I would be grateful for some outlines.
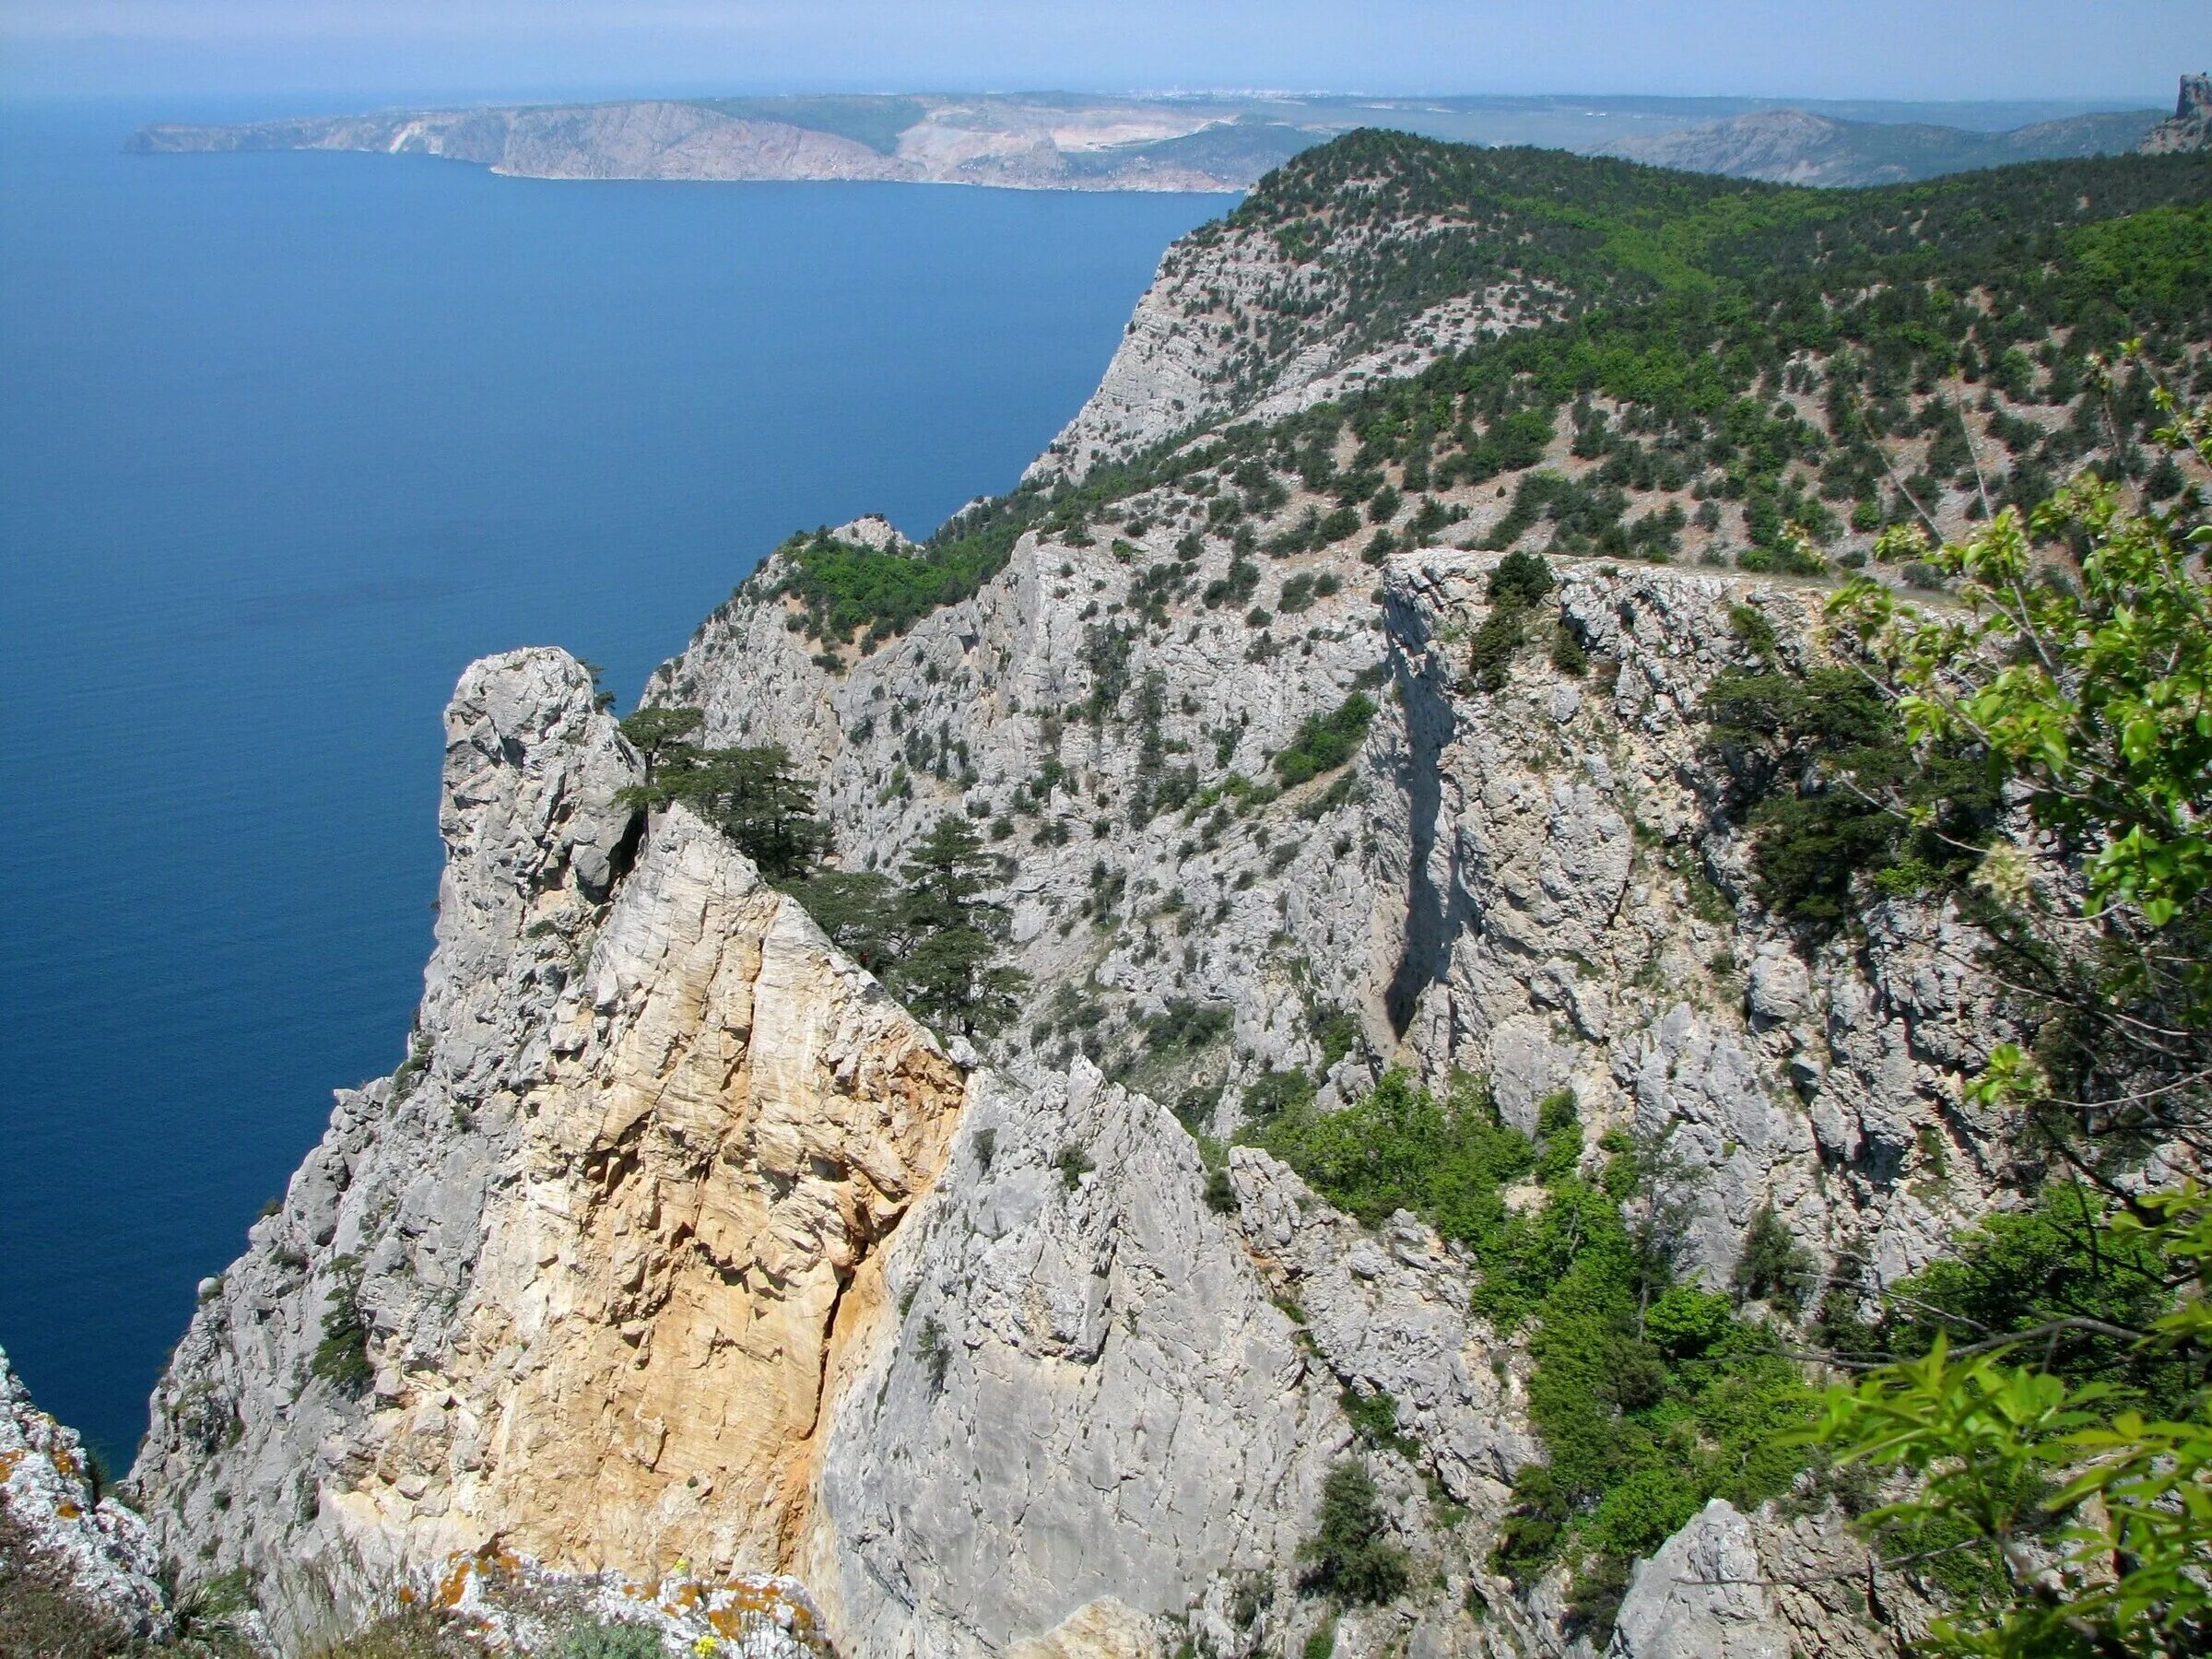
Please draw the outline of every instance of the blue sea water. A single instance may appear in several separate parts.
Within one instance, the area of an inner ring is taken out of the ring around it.
[[[146,1398],[204,1276],[220,1271],[324,1124],[329,1091],[396,1065],[430,938],[441,704],[470,658],[525,643],[558,642],[603,664],[623,702],[771,544],[789,531],[877,510],[921,533],[973,495],[1006,488],[1090,390],[1164,245],[1225,206],[1219,197],[1040,194],[866,184],[711,185],[517,181],[436,159],[333,155],[126,156],[123,137],[147,118],[241,118],[263,111],[64,103],[0,105],[0,956],[9,993],[0,1077],[0,1339],[41,1403],[121,1463],[144,1430]]]

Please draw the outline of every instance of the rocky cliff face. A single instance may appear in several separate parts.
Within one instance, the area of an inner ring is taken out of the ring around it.
[[[1235,1083],[1324,1059],[1316,1017],[1339,1008],[1357,1017],[1368,1058],[1343,1061],[1340,1087],[1356,1090],[1379,1065],[1407,1060],[1439,1080],[1456,1067],[1488,1076],[1509,1119],[1530,1129],[1541,1097],[1571,1086],[1587,1111],[1668,1139],[1690,1165],[1700,1259],[1724,1277],[1752,1211],[1771,1202],[1810,1246],[1869,1252],[1887,1279],[1920,1265],[1990,1198],[1980,1126],[1955,1108],[1956,1080],[2002,1032],[1954,924],[1900,903],[1871,916],[1868,939],[1805,961],[1788,935],[1747,904],[1744,849],[1726,820],[1699,711],[1714,673],[1755,661],[1733,618],[1738,606],[1768,618],[1804,659],[1818,591],[1738,576],[1565,560],[1558,618],[1607,677],[1571,675],[1531,648],[1495,694],[1465,685],[1461,645],[1485,619],[1493,555],[1443,550],[1394,556],[1378,576],[1347,551],[1306,556],[1280,580],[1335,576],[1340,590],[1305,611],[1254,621],[1194,606],[1159,628],[1132,621],[1131,593],[1173,537],[1168,524],[1133,552],[1026,542],[999,580],[838,673],[816,662],[773,594],[773,571],[720,612],[649,694],[705,708],[710,742],[783,742],[815,773],[848,865],[888,868],[936,815],[950,808],[1008,830],[1016,959],[1041,986],[1074,986],[1091,1053],[1172,1100],[1194,1088],[1233,1116]],[[1388,704],[1347,775],[1302,784],[1256,806],[1236,794],[1135,819],[1162,755],[1194,768],[1197,801],[1233,774],[1267,780],[1270,756],[1362,683]],[[1179,1002],[1227,1008],[1233,1018],[1218,1049],[1163,1057],[1144,1042],[1145,1027]],[[1066,1048],[1047,1018],[1010,1039],[1016,1052],[1044,1059]],[[1051,762],[1062,770],[1040,802],[1031,785]],[[1100,630],[1127,626],[1107,662]]]
[[[677,807],[646,826],[615,800],[637,767],[569,658],[528,651],[472,668],[450,711],[439,942],[408,1065],[338,1102],[330,1133],[200,1311],[162,1387],[135,1483],[155,1535],[190,1583],[244,1568],[285,1646],[408,1597],[496,1607],[502,1583],[627,1585],[631,1606],[748,1607],[771,1592],[794,1624],[857,1653],[1157,1653],[1191,1632],[1240,1655],[1303,1641],[1323,1609],[1297,1593],[1298,1558],[1328,1464],[1355,1441],[1343,1402],[1387,1393],[1405,1436],[1371,1454],[1388,1509],[1437,1587],[1342,1621],[1341,1652],[1563,1650],[1557,1601],[1520,1602],[1485,1564],[1512,1474],[1532,1457],[1521,1348],[1468,1314],[1469,1265],[1410,1216],[1370,1233],[1262,1152],[1238,1148],[1217,1202],[1189,1132],[1156,1102],[1025,1038],[990,1065],[921,1030],[733,850]],[[1265,676],[1232,651],[1158,648],[1130,666],[1166,678],[1160,742],[1200,737],[1243,697],[1254,751],[1378,664],[1397,688],[1342,804],[1300,819],[1295,792],[1235,830],[1297,849],[1276,867],[1241,851],[1220,956],[1059,935],[1052,904],[1109,852],[1141,883],[1175,866],[1181,830],[1097,835],[1035,862],[1027,959],[1090,953],[1120,996],[1164,1001],[1200,973],[1238,1012],[1220,1073],[1311,1051],[1300,987],[1323,986],[1365,1009],[1371,1059],[1347,1059],[1332,1086],[1350,1090],[1380,1058],[1491,1068],[1509,1115],[1571,1077],[1602,1124],[1631,1117],[1672,1139],[1693,1169],[1702,1258],[1724,1272],[1751,1205],[1768,1199],[1824,1248],[1850,1237],[1908,1263],[1985,1187],[1906,1197],[1961,993],[1932,961],[1934,920],[1900,918],[1866,961],[1823,964],[1824,986],[1744,925],[1702,920],[1656,846],[1714,835],[1693,784],[1684,710],[1730,652],[1725,606],[1750,602],[1792,626],[1803,602],[1781,589],[1658,571],[1570,572],[1562,614],[1620,668],[1606,692],[1535,667],[1482,704],[1455,686],[1449,645],[1480,612],[1488,556],[1432,553],[1395,560],[1375,599]],[[873,771],[898,747],[883,704],[938,686],[947,702],[911,707],[909,731],[949,718],[963,667],[1010,688],[959,729],[988,790],[992,757],[1033,758],[1040,717],[1005,705],[1088,692],[1050,572],[1081,549],[1030,548],[1002,579],[827,686],[779,653],[781,605],[741,599],[661,682],[701,692],[732,737],[825,695],[845,725],[806,724],[849,858],[881,857],[954,790],[917,768],[912,800],[886,799]],[[1080,794],[1110,806],[1145,739],[1103,715],[1077,762]],[[1785,1610],[1758,1599],[1725,1615],[1786,1644]],[[1752,1548],[1785,1549],[1787,1528],[1751,1520]],[[1708,960],[1724,941],[1744,954],[1733,978]],[[1626,1653],[1665,1650],[1624,1618]]]
[[[1392,1395],[1405,1446],[1374,1453],[1387,1500],[1444,1589],[1347,1619],[1338,1641],[1362,1653],[1405,1640],[1475,1652],[1468,1595],[1541,1652],[1563,1646],[1558,1611],[1518,1601],[1484,1564],[1513,1472],[1532,1457],[1520,1347],[1468,1315],[1470,1267],[1410,1216],[1370,1234],[1262,1152],[1237,1149],[1218,1208],[1191,1135],[1163,1107],[1025,1032],[994,1067],[924,1033],[717,836],[676,807],[647,827],[614,798],[638,771],[580,667],[539,651],[472,668],[450,711],[440,935],[408,1065],[340,1099],[328,1136],[200,1311],[164,1383],[135,1481],[156,1536],[193,1580],[246,1569],[288,1645],[415,1595],[475,1607],[501,1573],[629,1586],[770,1584],[852,1653],[1152,1652],[1195,1630],[1227,1653],[1301,1641],[1321,1612],[1297,1593],[1297,1559],[1328,1463],[1353,1441],[1345,1399]],[[1824,1254],[1848,1246],[1901,1272],[1999,1190],[1946,1090],[1986,1025],[1940,919],[1900,911],[1854,950],[1809,966],[1714,892],[1741,875],[1700,771],[1691,713],[1705,680],[1738,655],[1728,607],[1755,606],[1804,651],[1805,601],[1771,583],[1589,564],[1567,570],[1559,616],[1608,669],[1601,685],[1530,660],[1500,693],[1462,687],[1453,647],[1484,615],[1489,554],[1408,554],[1280,660],[1245,661],[1261,629],[1133,642],[1124,688],[1070,746],[1067,819],[1108,828],[1023,852],[1022,959],[1054,982],[1100,986],[1122,1020],[1199,994],[1234,1008],[1228,1038],[1161,1084],[1222,1126],[1239,1111],[1230,1078],[1317,1057],[1309,999],[1359,1008],[1366,1040],[1329,1085],[1354,1092],[1382,1061],[1488,1071],[1509,1120],[1570,1084],[1591,1130],[1631,1123],[1677,1155],[1699,1265],[1721,1278],[1762,1203]],[[705,701],[720,738],[793,738],[816,761],[848,861],[881,863],[962,789],[916,764],[905,796],[884,786],[912,733],[967,758],[989,812],[1037,765],[1043,721],[1099,688],[1075,599],[1112,552],[1030,546],[998,581],[836,677],[798,653],[777,600],[742,596],[656,684]],[[1147,743],[1196,755],[1203,781],[1259,757],[1379,666],[1394,690],[1337,802],[1322,781],[1260,806],[1199,848],[1178,813],[1126,828]],[[1189,951],[1158,898],[1171,881],[1209,925]],[[1786,1611],[1764,1600],[1724,1614],[1786,1645]],[[1649,1645],[1682,1611],[1622,1623],[1625,1653],[1688,1650]],[[1103,857],[1129,898],[1077,916]],[[1781,1524],[1745,1519],[1753,1549],[1788,1548]],[[1452,1526],[1420,1496],[1424,1478],[1467,1514]]]
[[[2141,147],[2147,154],[2180,153],[2212,148],[2212,75],[2195,74],[2183,76],[2174,115],[2155,126],[2146,137]]]
[[[168,1601],[159,1579],[160,1563],[152,1534],[138,1513],[95,1487],[91,1457],[76,1433],[38,1408],[0,1351],[0,1573],[30,1572],[50,1579],[63,1594],[122,1637],[162,1638],[172,1629]]]
[[[981,1051],[925,1031],[718,834],[677,806],[647,819],[626,803],[642,766],[563,653],[522,651],[472,667],[448,711],[440,931],[406,1064],[339,1099],[327,1135],[199,1311],[161,1387],[135,1482],[155,1537],[189,1586],[244,1571],[288,1650],[412,1596],[529,1630],[534,1596],[577,1594],[652,1616],[671,1639],[740,1633],[757,1659],[833,1643],[861,1659],[1146,1659],[1189,1644],[1227,1659],[1300,1650],[1330,1618],[1343,1656],[1594,1655],[1561,1568],[1517,1589],[1489,1566],[1514,1477],[1538,1458],[1529,1335],[1477,1316],[1477,1260],[1410,1213],[1354,1219],[1273,1155],[1230,1140],[1287,1085],[1338,1108],[1400,1066],[1435,1086],[1474,1073],[1519,1131],[1571,1095],[1588,1173],[1618,1131],[1647,1151],[1689,1277],[1725,1288],[1762,1212],[1824,1271],[1848,1261],[1890,1282],[2015,1193],[2000,1138],[1959,1087],[2009,1027],[1958,918],[1907,898],[1870,897],[1850,932],[1816,946],[1763,909],[1702,707],[1724,672],[1823,663],[1818,583],[1726,569],[1717,460],[1593,452],[1544,414],[1508,467],[1451,469],[1327,426],[1220,453],[1022,539],[969,596],[860,642],[815,632],[783,555],[750,577],[648,686],[648,702],[700,708],[709,746],[782,744],[812,784],[843,869],[893,872],[941,815],[966,816],[992,847],[1030,1005]],[[1314,400],[1355,372],[1397,373],[1461,338],[1541,316],[1548,290],[1495,263],[1479,291],[1420,300],[1461,270],[1423,238],[1473,257],[1491,209],[1372,226],[1303,198],[1176,250],[1102,388],[1041,475],[1067,479],[1197,423]],[[1928,1617],[1911,1584],[1875,1571],[1809,1483],[1788,1512],[1710,1505],[1636,1571],[1606,1647],[1614,1659],[1894,1652]],[[1669,537],[1709,505],[1674,565],[1554,553],[1550,587],[1497,647],[1499,553],[1439,543],[1550,536],[1499,479],[1540,465],[1581,488],[1620,464]],[[1356,1450],[1413,1586],[1388,1606],[1330,1612],[1300,1584],[1328,1470]],[[1777,423],[1817,414],[1810,363],[1793,360],[1767,396]],[[2066,417],[2019,391],[1983,412],[2044,433]],[[876,520],[839,533],[878,556],[928,556]],[[1372,144],[1352,146],[1338,207],[1368,201]],[[1643,412],[1592,397],[1573,416],[1585,435]],[[1417,321],[1368,331],[1353,313],[1387,292]],[[1325,218],[1331,261],[1298,257]]]
[[[1324,135],[1317,128],[1274,120],[1241,121],[1241,106],[1184,100],[1028,99],[935,97],[626,100],[608,103],[403,111],[219,126],[161,123],[143,129],[129,141],[141,153],[283,149],[327,149],[442,156],[524,177],[575,179],[902,181],[1034,188],[1219,192],[1245,188],[1268,169]]]
[[[692,101],[649,100],[617,104],[405,112],[325,119],[307,118],[241,127],[157,126],[136,135],[133,147],[147,153],[234,149],[325,149],[429,155],[486,165],[501,173],[537,178],[782,180],[786,179],[893,180],[917,177],[916,170],[853,139],[785,123],[737,118]]]
[[[1171,249],[1137,305],[1099,388],[1027,472],[1030,481],[1076,478],[1165,440],[1235,418],[1267,418],[1300,410],[1364,385],[1414,374],[1441,355],[1556,314],[1560,295],[1547,284],[1515,280],[1441,299],[1377,341],[1362,340],[1355,325],[1358,297],[1340,281],[1341,267],[1359,261],[1365,244],[1418,244],[1453,234],[1452,220],[1393,226],[1387,233],[1347,236],[1325,265],[1280,244],[1268,226],[1230,223],[1217,233],[1186,239]]]
[[[295,1635],[359,1612],[405,1581],[432,1591],[455,1560],[493,1544],[555,1568],[649,1575],[687,1556],[732,1571],[779,1566],[810,1525],[809,1455],[845,1358],[878,1312],[877,1253],[941,1166],[962,1092],[961,1070],[717,838],[677,810],[651,833],[612,798],[635,765],[573,661],[542,651],[490,660],[465,677],[450,714],[440,933],[410,1062],[394,1077],[342,1097],[330,1132],[236,1267],[208,1292],[172,1368],[136,1478],[157,1529],[203,1573],[243,1566],[267,1587],[274,1618]]]

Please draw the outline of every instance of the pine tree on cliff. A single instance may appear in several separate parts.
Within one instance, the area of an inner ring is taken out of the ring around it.
[[[912,853],[902,869],[908,884],[900,902],[900,918],[910,944],[892,972],[894,985],[911,1007],[927,1020],[965,1033],[993,1030],[1011,1018],[1027,976],[994,963],[1007,922],[1005,908],[982,899],[991,862],[972,827],[962,814],[946,813]]]

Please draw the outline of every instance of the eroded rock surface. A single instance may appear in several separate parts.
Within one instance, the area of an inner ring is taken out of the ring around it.
[[[494,658],[465,676],[450,713],[440,937],[410,1061],[397,1077],[341,1096],[328,1136],[197,1316],[163,1385],[137,1477],[158,1533],[200,1575],[243,1566],[274,1589],[279,1623],[295,1634],[353,1619],[404,1581],[435,1586],[448,1562],[496,1541],[555,1569],[656,1574],[681,1557],[733,1571],[777,1569],[808,1523],[812,1453],[841,1351],[867,1324],[874,1256],[940,1166],[962,1096],[962,1070],[717,835],[676,807],[648,835],[613,798],[636,770],[581,668],[559,653]]]
[[[26,1551],[29,1566],[44,1570],[67,1585],[76,1600],[130,1635],[159,1639],[171,1632],[171,1612],[159,1581],[160,1560],[152,1534],[139,1515],[111,1494],[97,1493],[89,1477],[92,1462],[78,1435],[37,1407],[4,1352],[0,1352],[0,1517],[10,1524],[10,1544]]]

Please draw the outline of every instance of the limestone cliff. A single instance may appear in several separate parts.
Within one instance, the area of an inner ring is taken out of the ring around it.
[[[1271,167],[1347,123],[1344,112],[1312,105],[1259,113],[1243,100],[997,96],[794,97],[630,100],[599,103],[391,111],[361,115],[298,118],[236,125],[156,124],[132,135],[129,147],[141,153],[298,149],[427,155],[485,165],[502,174],[532,178],[761,181],[813,180],[954,182],[1016,188],[1219,192],[1245,188]]]
[[[449,712],[441,927],[408,1066],[339,1100],[329,1135],[192,1322],[134,1479],[155,1535],[191,1584],[243,1568],[286,1649],[413,1596],[497,1609],[503,1580],[587,1582],[738,1609],[762,1585],[852,1653],[1156,1653],[1188,1630],[1239,1655],[1304,1641],[1322,1610],[1296,1592],[1296,1563],[1327,1465],[1354,1442],[1345,1399],[1393,1395],[1404,1449],[1371,1449],[1387,1502],[1439,1587],[1342,1622],[1342,1650],[1561,1650],[1558,1608],[1523,1607],[1486,1563],[1514,1470],[1535,1456],[1515,1347],[1469,1316],[1469,1266],[1409,1216],[1371,1235],[1259,1151],[1238,1150],[1218,1205],[1189,1130],[1088,1063],[1008,1048],[1001,1072],[928,1037],[720,839],[677,806],[645,826],[614,798],[638,771],[578,666],[559,653],[514,653],[470,670]],[[1890,1227],[1912,1255],[1912,1219],[1840,1141],[1831,1194],[1780,1058],[1738,1012],[1589,983],[1617,952],[1693,948],[1663,873],[1626,906],[1634,790],[1668,782],[1664,705],[1722,657],[1720,608],[1742,596],[1787,613],[1791,596],[1684,575],[1576,571],[1568,610],[1625,662],[1606,713],[1540,680],[1496,712],[1452,708],[1430,647],[1474,608],[1484,557],[1432,553],[1389,570],[1381,638],[1404,699],[1359,759],[1374,843],[1304,927],[1382,929],[1363,968],[1379,1042],[1441,1067],[1493,1054],[1509,1113],[1561,1075],[1675,1133],[1711,1175],[1707,1255],[1724,1264],[1751,1196],[1776,1194],[1814,1237]],[[1384,924],[1421,879],[1441,883],[1467,935],[1419,934],[1430,961],[1402,1039],[1389,1035],[1389,972],[1407,948]],[[1603,721],[1620,769],[1602,786],[1585,760],[1538,788],[1482,742],[1575,742],[1577,718]],[[1419,804],[1425,769],[1496,786]],[[1510,947],[1517,912],[1563,941],[1553,957]],[[1242,889],[1279,924],[1295,875]],[[1769,969],[1775,1029],[1791,1029],[1789,974]],[[1270,990],[1225,978],[1264,1031]],[[1422,1498],[1422,1479],[1467,1512],[1456,1525]],[[991,592],[946,629],[978,629]]]
[[[2181,153],[2212,148],[2212,75],[2194,74],[2183,76],[2174,115],[2154,126],[2142,142],[2142,150],[2153,154]]]
[[[613,801],[635,764],[572,660],[541,651],[489,660],[465,676],[449,716],[439,937],[409,1063],[394,1077],[341,1096],[330,1132],[236,1267],[206,1294],[165,1384],[135,1480],[159,1534],[200,1573],[248,1568],[279,1627],[297,1634],[353,1617],[403,1582],[433,1590],[455,1559],[493,1544],[555,1568],[658,1575],[686,1556],[729,1571],[780,1566],[810,1525],[811,1453],[852,1349],[875,1329],[879,1250],[942,1164],[961,1097],[962,1070],[712,834],[677,809],[650,830]]]
[[[133,1478],[155,1535],[190,1584],[244,1570],[285,1652],[415,1597],[477,1612],[558,1579],[737,1609],[765,1585],[854,1652],[1000,1653],[1024,1641],[1084,1647],[1112,1631],[1149,1652],[1161,1624],[1245,1573],[1283,1581],[1283,1618],[1304,1618],[1286,1578],[1328,1457],[1347,1441],[1337,1373],[1314,1360],[1229,1219],[1199,1201],[1205,1175],[1187,1133],[1161,1108],[1076,1066],[1017,1081],[939,1047],[718,838],[677,807],[646,829],[614,801],[634,765],[575,663],[532,651],[477,665],[449,711],[440,933],[411,1058],[397,1076],[341,1096],[330,1132],[238,1265],[208,1290],[156,1400],[156,1425]],[[1454,1446],[1494,1477],[1526,1451],[1473,1418],[1479,1388],[1447,1398]],[[1477,1359],[1463,1318],[1447,1311],[1441,1360],[1471,1371]],[[1067,1179],[1067,1147],[1086,1147],[1092,1172]]]
[[[1406,1058],[1439,1079],[1456,1066],[1490,1077],[1509,1118],[1532,1128],[1538,1099],[1566,1085],[1601,1116],[1666,1136],[1692,1168],[1700,1257],[1724,1277],[1752,1211],[1771,1202],[1812,1246],[1870,1252],[1886,1279],[1918,1266],[1987,1202],[1993,1178],[1955,1082],[2003,1032],[1965,966],[1972,947],[1943,918],[1898,903],[1873,914],[1867,941],[1805,962],[1785,929],[1747,904],[1744,850],[1725,817],[1698,711],[1714,673],[1755,660],[1733,618],[1746,605],[1809,653],[1814,591],[1742,576],[1563,560],[1559,617],[1610,680],[1572,675],[1529,650],[1498,693],[1466,687],[1454,647],[1481,625],[1494,555],[1441,550],[1393,557],[1381,579],[1344,550],[1305,556],[1281,580],[1335,577],[1338,593],[1293,616],[1253,620],[1195,606],[1163,628],[1130,623],[1133,591],[1174,537],[1162,524],[1133,553],[1026,540],[1000,579],[836,674],[810,658],[768,572],[716,616],[650,695],[704,707],[712,742],[784,742],[814,772],[848,865],[884,868],[947,807],[1008,828],[1018,857],[1008,884],[1017,959],[1041,985],[1079,987],[1084,1035],[1166,1100],[1200,1088],[1209,1116],[1225,1086],[1323,1058],[1314,1015],[1340,1007],[1358,1017],[1370,1067]],[[1234,774],[1265,778],[1269,756],[1362,682],[1392,701],[1346,778],[1307,783],[1265,804],[1138,815],[1150,753],[1188,759],[1199,796]],[[1141,1032],[1177,1001],[1228,1010],[1227,1041],[1199,1054],[1155,1055]],[[1068,1052],[1049,1016],[1012,1040],[1040,1060]],[[1051,763],[1065,779],[1038,800],[1030,784]],[[1101,677],[1100,629],[1126,626]],[[1228,566],[1227,551],[1200,559],[1190,585]],[[1346,1060],[1345,1087],[1373,1074]]]
[[[153,1536],[140,1515],[96,1485],[94,1462],[76,1433],[36,1407],[4,1352],[0,1352],[0,1571],[37,1574],[122,1638],[163,1638],[172,1628],[169,1603],[159,1579],[160,1565]]]
[[[1269,226],[1230,222],[1172,246],[1141,297],[1100,384],[1029,470],[1030,480],[1074,478],[1167,439],[1233,418],[1265,418],[1307,408],[1347,391],[1417,373],[1439,356],[1556,314],[1560,295],[1547,283],[1505,278],[1474,291],[1452,293],[1368,337],[1363,297],[1342,280],[1343,266],[1359,262],[1369,246],[1449,241],[1466,229],[1446,215],[1426,222],[1393,224],[1385,232],[1347,237],[1324,263],[1283,247]]]

